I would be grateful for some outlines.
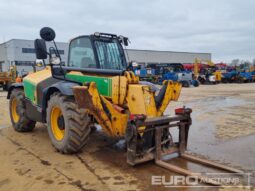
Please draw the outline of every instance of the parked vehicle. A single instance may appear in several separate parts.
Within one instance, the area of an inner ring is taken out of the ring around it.
[[[233,71],[227,71],[224,73],[222,73],[222,82],[225,83],[230,83],[235,82],[237,77],[237,73],[236,70],[231,70]]]
[[[199,84],[198,80],[194,79],[194,74],[193,76],[192,72],[188,71],[185,70],[182,64],[178,63],[175,63],[171,64],[162,64],[158,65],[158,69],[161,76],[159,80],[159,83],[161,83],[165,80],[169,80],[176,81],[181,83],[183,87],[189,87],[192,85],[196,87],[198,87],[200,83]]]
[[[140,80],[145,81],[151,82],[152,83],[156,83],[157,85],[158,81],[158,77],[155,73],[155,69],[149,68],[136,68],[132,71],[134,71],[135,75],[139,76]]]
[[[3,89],[3,90],[7,91],[9,87],[10,87],[13,82],[14,84],[17,77],[17,73],[16,66],[11,66],[9,70],[10,71],[4,72],[0,72],[0,85]]]

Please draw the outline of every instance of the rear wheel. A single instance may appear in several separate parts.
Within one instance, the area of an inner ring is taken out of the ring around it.
[[[28,118],[25,113],[26,108],[25,107],[25,97],[24,93],[22,89],[14,89],[11,94],[9,104],[9,108],[11,121],[13,126],[16,131],[21,132],[26,132],[31,131],[34,129],[36,122],[29,119]]]
[[[197,80],[193,80],[192,83],[194,87],[198,87],[199,85],[199,81]]]
[[[187,81],[183,81],[182,83],[182,87],[187,87],[187,89],[190,85],[191,84]]]
[[[238,78],[237,82],[240,83],[244,83],[244,79],[240,77],[241,78]]]
[[[7,82],[4,86],[3,84],[3,89],[4,91],[8,91],[8,90],[10,87],[12,83],[11,82]]]
[[[83,110],[79,109],[73,98],[71,97],[64,96],[59,93],[54,93],[51,97],[48,103],[47,114],[47,120],[48,132],[51,140],[54,146],[59,152],[66,153],[74,153],[79,151],[86,143],[88,139],[89,135],[91,131],[90,122],[90,118],[87,113]]]
[[[5,84],[2,86],[4,91],[7,91],[8,89],[7,84]]]

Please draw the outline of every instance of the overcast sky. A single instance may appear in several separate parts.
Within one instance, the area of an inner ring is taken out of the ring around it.
[[[120,34],[130,37],[131,43],[129,48],[159,50],[202,52],[207,52],[212,53],[212,57],[214,61],[231,61],[232,59],[239,58],[252,61],[255,56],[255,0],[166,0],[85,0],[0,0],[0,43],[13,38],[32,39],[38,38],[40,28],[44,26],[49,26],[55,29],[57,35],[56,41],[66,42],[70,39],[81,34],[90,34],[96,31]]]

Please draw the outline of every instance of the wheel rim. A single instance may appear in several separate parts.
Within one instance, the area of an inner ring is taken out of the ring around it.
[[[65,132],[64,127],[61,127],[59,123],[60,118],[64,119],[63,118],[62,112],[60,108],[56,106],[57,107],[53,107],[51,111],[51,126],[52,132],[56,140],[60,141],[64,138]]]
[[[13,98],[11,104],[11,111],[12,117],[14,122],[17,123],[18,122],[20,117],[18,113],[17,112],[17,108],[18,102],[16,98]]]

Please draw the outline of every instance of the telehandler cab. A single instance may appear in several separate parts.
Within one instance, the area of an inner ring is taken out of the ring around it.
[[[19,132],[25,132],[34,130],[36,122],[47,123],[48,134],[55,148],[62,153],[75,153],[85,146],[94,124],[99,124],[108,135],[114,137],[125,138],[127,146],[127,162],[132,165],[145,162],[153,159],[160,166],[185,175],[193,175],[193,172],[174,166],[163,161],[162,156],[168,154],[177,153],[181,157],[200,163],[235,172],[241,172],[234,169],[192,156],[186,153],[189,128],[191,124],[191,109],[183,107],[175,110],[176,116],[163,115],[170,101],[178,99],[181,89],[181,84],[166,80],[157,95],[152,87],[139,83],[139,80],[132,71],[127,71],[127,63],[122,45],[127,46],[129,41],[126,37],[103,33],[95,33],[91,35],[76,37],[70,41],[68,61],[65,65],[61,62],[61,58],[54,40],[56,34],[51,28],[45,27],[40,30],[41,39],[35,39],[36,59],[46,59],[49,55],[49,65],[45,64],[45,69],[29,74],[23,79],[23,83],[15,83],[9,88],[8,95],[11,121],[15,130]],[[174,142],[170,132],[173,127],[177,127],[179,131],[179,141]],[[46,48],[46,41],[53,41],[55,47]],[[217,184],[206,178],[205,182]],[[199,174],[199,178],[204,178]]]

